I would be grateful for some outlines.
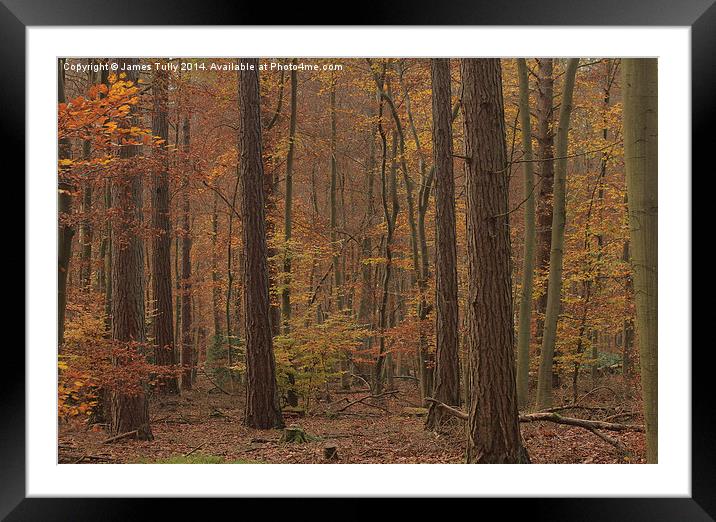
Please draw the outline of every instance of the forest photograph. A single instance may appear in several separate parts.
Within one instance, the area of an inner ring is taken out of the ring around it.
[[[658,241],[658,66],[656,58],[545,57],[529,58],[137,58],[70,57],[57,59],[57,463],[62,464],[658,464]]]

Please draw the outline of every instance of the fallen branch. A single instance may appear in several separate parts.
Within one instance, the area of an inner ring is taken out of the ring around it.
[[[234,395],[225,390],[215,382],[209,376],[206,371],[202,369],[203,370],[201,370],[203,374],[211,383],[217,389],[226,394],[230,396]]]
[[[111,437],[101,442],[104,444],[114,442],[121,439],[130,437],[135,436],[138,434],[138,430],[135,430],[128,432]]]
[[[365,396],[350,402],[346,405],[338,410],[336,412],[341,412],[352,406],[356,404],[361,403],[368,399],[376,399],[381,398],[385,396],[392,395],[399,393],[399,390],[393,390],[385,392],[378,395],[367,395]],[[382,409],[386,410],[378,406],[367,403],[365,404]]]
[[[203,447],[208,443],[204,442],[187,453],[183,455],[185,456],[183,457],[188,457],[199,449]]]
[[[609,422],[588,420],[569,417],[565,417],[553,412],[538,412],[529,414],[522,414],[518,417],[520,422],[536,422],[545,421],[560,424],[576,426],[591,430],[597,429],[613,431],[628,431],[645,432],[644,425],[634,425],[613,423]],[[424,400],[444,409],[449,414],[464,420],[468,420],[468,414],[454,408],[427,396]]]
[[[520,422],[526,422],[545,421],[581,427],[587,429],[599,429],[613,431],[630,431],[645,432],[644,425],[635,425],[614,423],[602,421],[587,420],[569,417],[565,417],[553,412],[536,412],[538,413],[524,414],[519,416]]]
[[[372,392],[372,387],[370,383],[365,379],[359,375],[358,375],[351,373],[350,372],[350,376],[359,380],[366,384],[367,388],[368,386],[368,391]]]
[[[586,428],[595,435],[609,444],[613,446],[624,455],[630,455],[631,453],[621,442],[616,439],[601,433],[595,429],[591,428]]]
[[[616,393],[611,387],[607,386],[599,386],[595,388],[594,388],[585,394],[574,402],[575,405],[581,403],[585,398],[589,396],[593,393],[600,390],[605,389],[610,391],[614,395],[616,395]]]

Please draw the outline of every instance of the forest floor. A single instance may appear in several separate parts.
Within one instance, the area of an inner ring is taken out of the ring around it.
[[[425,431],[423,412],[411,409],[419,406],[417,387],[413,380],[396,380],[397,393],[381,399],[372,399],[340,409],[369,394],[364,388],[347,393],[332,389],[330,398],[314,404],[304,416],[286,415],[286,425],[298,424],[313,440],[305,443],[282,443],[280,430],[255,430],[242,426],[244,394],[229,395],[221,391],[200,373],[194,389],[177,397],[152,398],[150,408],[154,441],[139,441],[129,438],[106,442],[109,437],[101,425],[88,426],[81,421],[59,422],[58,463],[449,463],[464,463],[465,441],[464,422],[457,419],[449,420],[440,433]],[[610,437],[619,441],[629,452],[624,453],[585,429],[546,422],[521,423],[523,438],[533,463],[645,463],[645,434],[636,432],[604,432]],[[637,398],[628,395],[620,376],[605,376],[598,388],[583,393],[579,405],[602,409],[563,411],[561,415],[591,419],[638,424],[643,423]],[[336,446],[337,459],[324,459],[325,446]],[[555,405],[571,402],[561,395],[564,390],[556,390]]]

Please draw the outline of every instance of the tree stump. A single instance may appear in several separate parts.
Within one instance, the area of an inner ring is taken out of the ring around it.
[[[338,458],[337,447],[332,445],[329,445],[324,447],[323,451],[323,455],[325,460],[337,460]]]
[[[306,433],[301,426],[294,424],[290,426],[285,428],[281,437],[280,442],[285,443],[305,443],[313,441],[315,438]]]

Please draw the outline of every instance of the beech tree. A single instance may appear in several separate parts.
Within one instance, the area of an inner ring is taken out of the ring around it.
[[[249,67],[239,72],[239,115],[240,185],[244,259],[243,274],[243,301],[246,355],[246,408],[244,422],[247,426],[260,429],[281,428],[283,424],[276,381],[270,311],[268,262],[267,254],[263,165],[262,154],[258,58],[241,60]]]
[[[657,463],[658,456],[658,256],[658,82],[657,59],[636,58],[622,60],[622,80],[624,92],[624,140],[628,198],[631,261],[636,305],[636,331],[640,357],[641,381],[647,439],[647,463]]]
[[[554,179],[553,200],[553,217],[551,231],[551,245],[546,315],[545,316],[539,372],[538,376],[537,403],[538,410],[552,407],[552,376],[558,317],[561,305],[562,279],[562,265],[564,250],[564,239],[566,215],[566,207],[567,147],[574,85],[579,59],[569,59],[566,68],[562,98],[560,107],[559,124],[557,135],[557,166]]]
[[[434,390],[434,398],[449,405],[459,405],[460,399],[458,345],[458,303],[456,237],[455,224],[455,192],[454,188],[450,72],[450,59],[431,59],[431,71],[433,98],[433,150],[435,170],[435,199],[436,287],[435,293],[436,311],[436,364]],[[430,429],[436,428],[440,421],[442,410],[431,406],[426,425]]]
[[[468,262],[467,339],[470,360],[471,386],[468,426],[467,463],[524,463],[530,461],[520,435],[515,380],[513,311],[511,285],[507,164],[500,59],[462,59],[461,64],[463,113],[464,117],[467,239]]]
[[[519,108],[523,150],[524,154],[524,202],[525,226],[524,253],[522,275],[522,292],[519,309],[517,383],[518,403],[520,407],[524,407],[528,402],[530,357],[529,352],[531,332],[531,319],[536,237],[534,184],[531,121],[529,99],[529,83],[526,59],[518,59],[519,97]]]

